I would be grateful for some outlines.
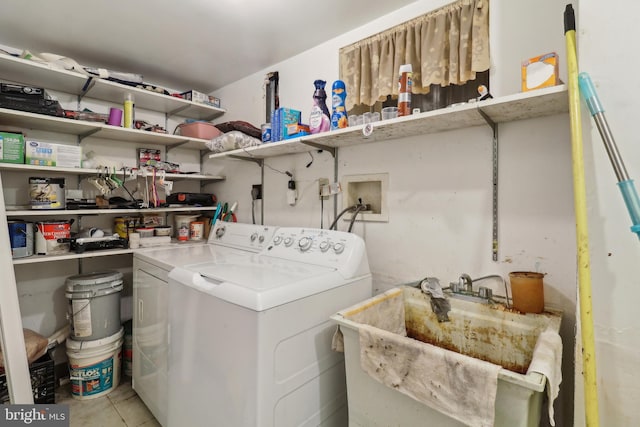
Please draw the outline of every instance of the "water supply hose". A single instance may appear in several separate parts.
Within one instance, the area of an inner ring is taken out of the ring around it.
[[[640,202],[633,180],[629,178],[627,171],[612,134],[604,114],[604,110],[596,93],[595,88],[588,74],[583,72],[578,75],[578,80],[581,94],[584,98],[599,131],[615,173],[618,180],[618,184],[627,208],[632,220],[632,225],[631,230],[640,237]]]
[[[564,14],[564,22],[567,57],[569,103],[571,131],[574,199],[574,207],[576,219],[576,229],[578,268],[578,277],[583,364],[585,417],[587,427],[599,427],[599,418],[595,350],[591,288],[590,261],[585,181],[584,174],[582,130],[580,103],[580,96],[578,84],[578,71],[575,29],[575,17],[572,5],[567,4]]]

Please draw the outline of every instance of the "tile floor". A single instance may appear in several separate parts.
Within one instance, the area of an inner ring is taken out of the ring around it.
[[[160,425],[132,388],[130,377],[123,376],[121,381],[117,388],[108,394],[95,399],[87,400],[81,400],[75,399],[71,396],[69,383],[56,389],[56,404],[69,404],[70,416],[70,427],[160,427]]]

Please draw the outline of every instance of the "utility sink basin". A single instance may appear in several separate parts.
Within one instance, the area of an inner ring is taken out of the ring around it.
[[[421,341],[418,345],[432,345],[500,366],[498,373],[498,386],[495,401],[495,426],[516,427],[531,427],[539,425],[546,382],[546,376],[536,372],[527,373],[539,335],[546,330],[559,331],[562,315],[560,311],[549,309],[540,314],[522,314],[499,305],[484,304],[448,297],[452,308],[448,314],[450,321],[440,323],[431,308],[430,297],[415,287],[400,286],[336,313],[332,318],[339,326],[343,336],[347,379],[350,426],[421,425],[428,418],[433,426],[464,426],[459,421],[437,411],[422,403],[383,384],[366,373],[360,366],[360,343],[359,330],[363,324]]]
[[[538,337],[541,332],[549,328],[555,331],[559,331],[562,313],[549,309],[540,314],[522,314],[499,304],[490,305],[448,297],[451,304],[450,321],[439,323],[430,306],[430,298],[418,289],[404,286],[403,290],[406,328],[407,336],[439,347],[502,366],[506,370],[525,375],[531,362]]]

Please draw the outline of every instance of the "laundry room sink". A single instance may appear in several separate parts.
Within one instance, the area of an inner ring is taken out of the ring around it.
[[[417,425],[426,418],[433,420],[435,426],[463,426],[459,418],[438,411],[398,390],[397,382],[391,386],[366,367],[363,357],[376,342],[363,339],[373,330],[382,330],[381,340],[400,335],[400,340],[411,342],[408,347],[386,347],[387,342],[395,345],[397,341],[379,341],[385,344],[383,352],[390,357],[381,360],[380,370],[399,361],[412,363],[414,353],[400,354],[402,348],[422,347],[429,348],[438,347],[437,352],[451,354],[456,358],[467,357],[496,365],[498,383],[495,398],[495,426],[522,427],[538,426],[541,417],[543,396],[547,380],[540,372],[528,372],[529,366],[538,353],[533,351],[542,332],[557,334],[560,328],[562,312],[546,308],[542,314],[521,314],[498,304],[492,305],[448,297],[451,305],[448,322],[439,322],[431,307],[430,297],[416,287],[402,286],[388,291],[336,313],[332,318],[338,324],[343,335],[347,379],[350,425],[384,425],[390,423],[405,425]],[[428,365],[423,383],[431,382],[437,376],[430,374],[440,368]],[[405,369],[393,370],[394,374],[420,368],[414,364]],[[443,368],[455,376],[457,365]],[[400,383],[405,379],[398,375]]]
[[[560,326],[562,313],[548,308],[541,314],[524,314],[511,310],[500,304],[483,304],[450,297],[451,310],[448,314],[449,322],[439,322],[430,305],[430,297],[416,288],[406,286],[403,290],[405,315],[405,324],[407,336],[426,343],[502,366],[506,370],[522,374],[526,373],[532,359],[535,346],[541,332],[549,328],[557,332]]]

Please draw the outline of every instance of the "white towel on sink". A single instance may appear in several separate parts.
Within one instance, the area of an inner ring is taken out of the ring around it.
[[[368,325],[361,324],[359,330],[361,368],[377,381],[469,426],[490,427],[494,425],[498,373],[502,368],[497,365],[450,351]]]
[[[559,386],[562,380],[561,366],[562,358],[562,341],[560,335],[554,331],[549,329],[542,332],[539,336],[534,349],[532,361],[526,373],[537,372],[546,376],[547,380],[548,413],[551,426],[555,426],[553,404],[559,393]]]

